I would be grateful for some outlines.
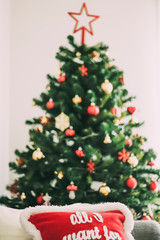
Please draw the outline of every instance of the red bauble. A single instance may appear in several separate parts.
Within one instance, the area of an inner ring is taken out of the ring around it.
[[[140,219],[143,220],[151,220],[151,217],[147,215],[145,215]]]
[[[125,78],[121,77],[119,79],[120,82],[124,83],[124,79]]]
[[[94,104],[91,104],[88,108],[87,110],[88,114],[93,115],[95,116],[99,114],[100,111],[98,106]]]
[[[43,199],[43,194],[41,194],[41,195],[37,197],[37,203],[39,204],[43,204],[44,200]]]
[[[158,190],[158,183],[154,181],[151,181],[150,185],[149,186],[150,190],[154,192],[157,192]]]
[[[128,178],[128,180],[126,181],[126,185],[130,188],[132,189],[136,188],[137,184],[137,180],[133,177],[132,177]]]
[[[71,128],[70,128],[66,130],[65,133],[66,136],[74,136],[75,134],[75,130]]]
[[[115,108],[111,108],[111,110],[110,110],[112,114],[116,115],[117,113],[117,109]]]
[[[55,105],[56,104],[52,101],[54,100],[49,100],[46,104],[46,108],[49,109],[53,109]]]
[[[132,140],[130,139],[126,139],[126,143],[125,144],[129,146],[132,146]]]
[[[84,152],[80,149],[79,149],[75,151],[76,155],[79,157],[84,157],[85,156]]]
[[[65,75],[60,75],[57,81],[60,82],[65,82],[66,80]]]
[[[152,166],[155,166],[155,162],[151,161],[150,162],[149,160],[148,165]]]
[[[136,111],[136,107],[131,106],[127,108],[128,112],[131,114],[132,114]]]

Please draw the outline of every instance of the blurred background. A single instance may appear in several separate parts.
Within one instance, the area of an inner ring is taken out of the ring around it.
[[[86,44],[90,46],[100,42],[106,43],[109,47],[109,57],[115,59],[114,64],[124,71],[124,80],[130,95],[137,96],[133,104],[137,107],[136,120],[145,122],[139,133],[148,139],[146,148],[153,148],[157,154],[157,166],[160,166],[160,93],[160,80],[159,82],[160,71],[160,0],[154,0],[66,0],[0,0],[0,115],[0,194],[5,193],[5,187],[11,177],[8,166],[8,161],[14,161],[16,157],[14,154],[15,149],[24,150],[29,140],[28,128],[25,124],[26,120],[43,114],[41,109],[34,107],[32,99],[38,97],[42,91],[46,91],[47,80],[46,79],[46,74],[57,75],[59,66],[58,62],[54,57],[60,45],[67,45],[67,41],[66,37],[73,32],[75,22],[66,12],[75,12],[79,13],[83,2],[85,2],[87,6],[89,14],[99,15],[101,17],[92,24],[94,36],[86,34]],[[76,42],[80,43],[81,38],[80,31],[74,35]]]

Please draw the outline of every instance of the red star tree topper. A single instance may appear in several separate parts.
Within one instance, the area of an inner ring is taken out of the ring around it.
[[[68,12],[68,13],[76,22],[73,33],[75,33],[81,30],[82,31],[82,35],[81,42],[83,44],[85,44],[85,31],[86,31],[92,35],[93,35],[93,32],[91,24],[93,22],[99,18],[99,16],[95,15],[88,14],[88,11],[85,3],[83,3],[81,8],[80,13]],[[87,28],[86,26],[87,24]]]

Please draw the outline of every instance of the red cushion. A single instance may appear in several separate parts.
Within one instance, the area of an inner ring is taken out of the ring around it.
[[[129,209],[123,204],[116,202],[114,203],[88,204],[83,204],[79,203],[70,205],[60,206],[42,206],[30,207],[23,210],[20,216],[20,221],[22,226],[25,230],[28,233],[32,236],[34,240],[90,240],[94,239],[107,240],[134,240],[134,239],[131,233],[133,229],[134,224],[133,217]]]
[[[30,216],[29,221],[36,226],[36,227],[40,232],[43,240],[59,240],[92,239],[111,240],[109,239],[120,240],[126,240],[124,231],[123,224],[125,220],[125,216],[119,211],[109,211],[103,213],[81,212],[47,212],[35,214]]]

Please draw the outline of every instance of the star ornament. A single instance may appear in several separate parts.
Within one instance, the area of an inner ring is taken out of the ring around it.
[[[122,152],[118,152],[119,157],[117,158],[120,160],[122,160],[122,162],[126,162],[127,159],[128,161],[130,152],[127,152],[126,149],[123,149]]]
[[[93,22],[99,18],[99,16],[95,15],[88,14],[88,11],[85,3],[83,3],[81,9],[79,13],[69,12],[68,13],[76,22],[73,33],[75,33],[79,31],[82,31],[82,35],[81,42],[83,44],[85,44],[85,31],[86,31],[92,35],[93,35],[92,25],[91,27],[92,22]]]
[[[95,166],[94,168],[95,164],[95,163],[91,161],[93,160],[90,160],[87,164],[87,170],[90,174],[91,173],[95,170]]]
[[[62,112],[61,114],[56,117],[55,118],[55,127],[60,130],[63,131],[69,127],[70,125],[70,120],[68,116]]]

